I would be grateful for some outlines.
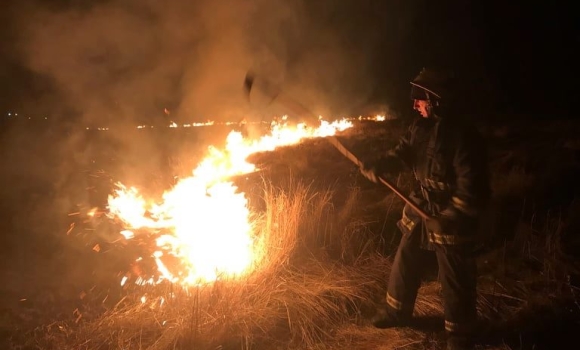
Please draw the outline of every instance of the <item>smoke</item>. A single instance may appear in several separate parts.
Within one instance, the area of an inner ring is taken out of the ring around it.
[[[385,86],[398,84],[394,74],[400,60],[397,50],[412,26],[412,6],[376,1],[239,0],[200,1],[174,0],[163,1],[151,0],[49,1],[31,0],[11,6],[12,23],[11,42],[16,39],[12,55],[27,72],[34,76],[31,85],[44,88],[28,101],[28,108],[40,110],[50,116],[52,125],[69,125],[68,130],[49,147],[59,158],[74,161],[68,172],[76,172],[75,166],[87,167],[101,151],[103,142],[121,167],[119,181],[148,183],[150,173],[158,173],[172,166],[167,159],[173,155],[189,158],[200,150],[181,143],[180,139],[165,132],[146,134],[136,129],[137,125],[168,126],[170,122],[185,123],[204,121],[270,120],[274,114],[292,113],[281,105],[255,106],[247,100],[243,90],[244,77],[248,69],[277,84],[287,93],[317,114],[330,118],[357,114],[369,104],[384,100]],[[111,130],[106,141],[85,135],[84,128],[106,127]],[[12,133],[14,138],[33,139],[21,133]]]
[[[282,85],[318,112],[347,113],[354,107],[365,103],[373,93],[375,61],[374,55],[384,42],[383,26],[388,20],[388,6],[381,4],[325,1],[314,3],[306,1],[262,0],[181,1],[119,0],[113,1],[85,2],[46,6],[40,1],[28,6],[19,20],[22,33],[20,47],[26,65],[33,71],[50,79],[63,98],[59,103],[78,114],[85,123],[104,124],[165,122],[163,110],[167,107],[172,113],[171,117],[182,121],[229,120],[255,112],[244,98],[241,86],[245,72],[251,68]],[[64,109],[59,104],[52,109]]]
[[[51,129],[41,125],[32,132],[26,125],[4,133],[5,150],[3,180],[20,184],[4,190],[7,207],[20,200],[44,215],[39,230],[52,225],[57,213],[60,225],[65,225],[67,218],[63,216],[79,203],[91,202],[95,185],[94,173],[104,169],[110,172],[112,181],[153,187],[159,173],[175,174],[170,157],[188,159],[202,150],[183,139],[193,136],[138,131],[136,125],[166,126],[172,121],[183,123],[211,120],[229,121],[271,118],[273,113],[285,113],[284,106],[255,106],[248,102],[243,90],[244,76],[249,69],[281,86],[286,92],[316,113],[330,118],[357,113],[359,108],[377,99],[391,80],[393,71],[383,67],[396,67],[399,59],[396,50],[412,23],[408,22],[410,7],[378,1],[236,0],[195,1],[181,0],[112,0],[106,1],[33,0],[14,3],[10,8],[10,61],[28,74],[27,83],[37,92],[28,96],[27,109],[45,112],[50,118]],[[110,127],[110,132],[101,134],[85,133],[85,127]],[[190,169],[194,165],[185,159],[178,166]],[[22,199],[21,193],[34,193],[30,199]],[[212,130],[216,139],[225,132]],[[34,158],[26,157],[26,152],[34,153]]]
[[[249,69],[281,86],[283,90],[314,112],[329,118],[355,114],[384,91],[381,86],[388,85],[392,75],[385,67],[397,65],[396,50],[412,23],[407,22],[410,7],[382,2],[282,0],[221,0],[217,1],[157,0],[44,1],[31,0],[19,2],[10,7],[11,24],[12,60],[34,77],[29,79],[31,90],[42,88],[28,99],[27,108],[48,115],[53,126],[69,125],[69,129],[59,137],[51,136],[50,150],[70,168],[62,164],[59,179],[92,164],[96,153],[103,153],[103,142],[122,167],[120,180],[148,182],[147,174],[169,167],[167,157],[173,154],[191,156],[191,147],[179,144],[180,140],[161,132],[156,135],[145,135],[136,129],[137,125],[167,126],[170,122],[185,123],[200,121],[236,121],[246,116],[249,120],[271,119],[274,113],[292,113],[281,106],[257,106],[248,102],[243,90],[244,76]],[[111,131],[106,142],[83,134],[85,127],[108,127]],[[41,138],[14,131],[15,144]]]
[[[180,106],[182,101],[189,101],[185,107],[195,105],[197,109],[193,113],[209,112],[212,105],[220,105],[223,92],[224,76],[232,74],[234,65],[230,64],[222,57],[216,57],[216,49],[233,58],[247,55],[240,51],[239,36],[231,36],[235,28],[243,25],[243,15],[237,19],[233,13],[207,6],[200,6],[195,2],[167,2],[128,0],[129,1],[102,2],[89,7],[45,8],[37,7],[32,10],[33,15],[27,20],[25,41],[22,46],[26,59],[31,69],[52,79],[69,107],[81,114],[84,122],[101,126],[112,123],[129,122],[134,123],[146,122],[158,124],[165,108],[173,109]],[[200,85],[208,85],[206,93]]]
[[[399,85],[397,74],[404,56],[398,52],[412,24],[408,2],[309,0],[33,0],[11,4],[0,18],[9,17],[10,29],[0,33],[9,45],[2,47],[3,58],[14,68],[2,72],[13,83],[18,80],[18,105],[38,118],[39,113],[50,118],[46,125],[43,118],[32,126],[21,120],[2,131],[0,182],[11,185],[2,187],[0,206],[10,220],[4,220],[6,248],[21,243],[30,254],[20,254],[24,260],[31,255],[61,256],[62,262],[82,270],[88,267],[61,253],[73,238],[65,235],[72,219],[68,214],[104,204],[114,181],[137,187],[143,192],[167,189],[178,167],[184,175],[196,166],[195,159],[204,149],[200,144],[223,140],[227,130],[213,128],[205,134],[194,130],[180,133],[161,128],[138,130],[137,125],[167,126],[170,122],[187,123],[199,121],[269,120],[275,114],[292,112],[279,105],[259,106],[249,103],[243,91],[243,80],[248,69],[277,84],[288,94],[316,113],[330,118],[356,114],[370,103],[384,100],[386,87]],[[84,233],[94,241],[82,247],[80,257],[100,237]],[[97,127],[109,127],[109,132],[92,131]]]

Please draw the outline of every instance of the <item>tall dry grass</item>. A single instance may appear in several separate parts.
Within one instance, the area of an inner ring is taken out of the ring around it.
[[[293,183],[287,188],[281,188],[265,181],[261,199],[266,209],[255,217],[256,238],[267,252],[256,264],[256,271],[244,279],[223,279],[212,284],[186,289],[170,285],[142,287],[132,286],[115,306],[92,320],[82,320],[78,323],[57,321],[38,328],[25,341],[27,345],[40,349],[188,349],[311,348],[329,338],[336,329],[344,325],[359,322],[363,310],[370,307],[375,296],[382,293],[382,286],[389,263],[387,259],[376,254],[372,239],[353,235],[361,233],[349,220],[357,190],[352,193],[348,204],[337,211],[331,203],[332,189],[320,191],[300,182]],[[367,242],[353,246],[355,238]],[[348,259],[337,259],[333,251]]]

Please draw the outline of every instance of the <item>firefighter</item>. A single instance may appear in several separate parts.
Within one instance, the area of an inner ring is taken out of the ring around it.
[[[373,324],[380,328],[404,326],[409,324],[428,255],[435,254],[439,269],[438,279],[441,285],[448,349],[472,349],[473,333],[477,316],[476,307],[476,268],[474,249],[478,219],[488,201],[490,194],[485,145],[475,126],[451,114],[448,103],[451,95],[449,76],[437,71],[423,69],[411,83],[411,96],[414,108],[420,115],[413,122],[395,147],[374,161],[364,162],[360,169],[362,174],[371,181],[377,183],[378,177],[393,175],[410,168],[415,176],[415,189],[409,196],[430,215],[430,219],[422,219],[408,204],[404,207],[401,219],[396,223],[402,234],[390,275],[385,305],[379,308],[373,319]]]

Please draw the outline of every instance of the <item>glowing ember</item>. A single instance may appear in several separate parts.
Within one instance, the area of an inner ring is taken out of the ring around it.
[[[122,279],[120,285],[121,283],[121,286],[125,285],[126,281],[127,281],[128,277],[124,276]]]
[[[119,233],[125,237],[125,239],[130,239],[134,237],[134,233],[132,231],[128,230],[123,230]]]
[[[174,187],[163,194],[162,201],[156,202],[143,198],[137,189],[118,184],[118,188],[108,201],[108,217],[121,219],[125,227],[120,233],[128,240],[145,233],[155,235],[155,245],[149,255],[155,261],[159,277],[138,278],[137,284],[156,284],[165,280],[187,286],[214,281],[222,276],[239,276],[249,273],[265,252],[259,249],[253,231],[247,199],[228,178],[256,171],[254,165],[245,160],[253,153],[273,150],[277,147],[295,144],[306,138],[331,136],[352,126],[351,122],[343,120],[332,123],[321,121],[319,128],[312,128],[302,124],[292,127],[274,124],[271,133],[257,140],[247,140],[238,132],[229,133],[224,151],[211,146],[206,156],[193,172],[193,176],[180,180]],[[128,281],[123,277],[122,284]]]

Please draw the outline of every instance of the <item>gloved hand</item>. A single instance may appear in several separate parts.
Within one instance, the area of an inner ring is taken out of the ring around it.
[[[379,174],[378,173],[376,164],[372,162],[362,162],[360,167],[360,171],[363,176],[365,177],[370,181],[374,183],[378,183]]]
[[[449,224],[444,220],[443,220],[439,217],[431,217],[425,221],[425,223],[427,230],[431,233],[442,234],[446,232],[446,228]]]
[[[369,161],[362,161],[362,164],[360,168],[361,174],[374,183],[378,183],[379,176],[386,175],[392,175],[401,171],[401,162],[396,156],[388,155],[377,160]]]
[[[461,214],[456,210],[452,208],[447,208],[441,212],[438,216],[427,219],[425,223],[428,231],[431,232],[441,234],[454,234],[455,230],[459,225],[459,221],[461,218]]]

